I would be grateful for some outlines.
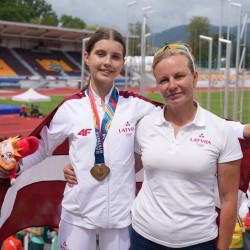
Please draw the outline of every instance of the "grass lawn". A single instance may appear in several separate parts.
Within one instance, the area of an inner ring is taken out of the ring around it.
[[[243,123],[250,123],[250,90],[244,90],[244,91],[240,93],[238,108],[239,111],[238,116],[238,120],[242,122]],[[222,91],[213,91],[215,92],[211,92],[211,94],[210,111],[215,114],[221,117],[224,117],[224,92]],[[198,91],[197,90],[195,99],[199,102],[202,107],[206,109],[207,107],[207,92],[205,91]],[[228,119],[233,119],[234,94],[234,92],[230,90],[229,94],[228,103]],[[154,101],[163,102],[163,100],[161,96],[157,93],[151,93],[147,96]],[[242,115],[242,120],[241,118]]]
[[[246,90],[240,93],[238,109],[242,109],[238,115],[238,120],[244,123],[250,123],[250,90]],[[224,117],[224,91],[215,91],[211,93],[211,107],[210,111],[219,116]],[[33,103],[34,105],[38,105],[44,115],[48,115],[66,96],[51,96],[51,102],[41,102]],[[207,108],[207,91],[196,91],[196,99],[202,107]],[[228,119],[233,119],[234,92],[230,90],[229,95],[228,104]],[[7,104],[16,106],[20,106],[23,102],[12,101],[10,97],[5,99],[1,99],[1,104]],[[147,93],[147,97],[155,101],[163,103],[162,97],[157,93]]]
[[[51,102],[32,102],[32,104],[37,105],[39,105],[38,106],[43,114],[46,116],[63,100],[67,96],[51,96]],[[5,99],[1,99],[1,104],[13,105],[14,106],[19,106],[23,104],[23,102],[16,101],[12,101],[11,98],[12,97],[6,97]],[[28,107],[30,107],[30,105],[31,104],[27,103]]]

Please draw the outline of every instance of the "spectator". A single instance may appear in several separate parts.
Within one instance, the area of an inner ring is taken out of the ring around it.
[[[31,227],[33,228],[29,228],[25,229],[26,232],[31,233],[31,241],[30,239],[28,250],[43,250],[44,248],[43,229],[44,231],[43,227]]]
[[[22,117],[26,117],[27,115],[26,104],[22,104],[20,107],[20,116]]]
[[[50,235],[52,242],[51,246],[51,250],[59,250],[58,243],[58,228],[54,228],[50,233]]]
[[[27,234],[27,231],[23,230],[19,231],[16,235],[16,236],[21,242],[24,247],[24,238]]]

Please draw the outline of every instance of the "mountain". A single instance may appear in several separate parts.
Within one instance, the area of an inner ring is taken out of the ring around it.
[[[152,33],[152,39],[151,41],[153,45],[157,47],[161,47],[163,43],[164,44],[171,43],[178,41],[182,41],[183,42],[188,40],[188,25],[181,25],[169,29],[159,33]]]
[[[188,33],[188,26],[190,25],[180,25],[161,32],[159,33],[152,33],[151,39],[151,43],[156,47],[160,47],[164,44],[169,43],[173,43],[179,41],[183,42],[187,42],[189,34]],[[220,27],[211,25],[210,28],[210,34],[218,34],[219,32],[219,28]],[[248,45],[250,42],[249,43],[250,32],[250,23],[248,23],[247,25],[247,29]],[[231,33],[235,35],[236,38],[237,32],[237,26],[231,28]],[[222,32],[227,32],[227,28],[225,25],[222,29]]]

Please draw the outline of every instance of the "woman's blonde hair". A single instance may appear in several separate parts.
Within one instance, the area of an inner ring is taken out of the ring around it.
[[[172,56],[179,55],[184,55],[188,60],[188,65],[192,74],[196,71],[195,69],[195,65],[194,58],[192,54],[192,50],[189,44],[185,43],[177,42],[177,43],[166,45],[162,47],[155,53],[152,66],[153,70],[154,70],[157,64],[164,59],[168,58]]]

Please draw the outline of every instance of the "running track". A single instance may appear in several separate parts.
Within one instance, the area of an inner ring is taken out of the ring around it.
[[[13,137],[18,135],[22,135],[23,137],[27,137],[41,122],[44,118],[19,117],[18,114],[11,114],[7,115],[0,115],[0,138],[7,137]],[[57,95],[70,95],[79,91],[78,89],[66,88],[64,89],[43,89],[35,90],[38,92],[42,94],[50,96]],[[27,90],[0,90],[0,104],[1,102],[1,98],[8,97],[15,95],[20,94],[26,91]]]

